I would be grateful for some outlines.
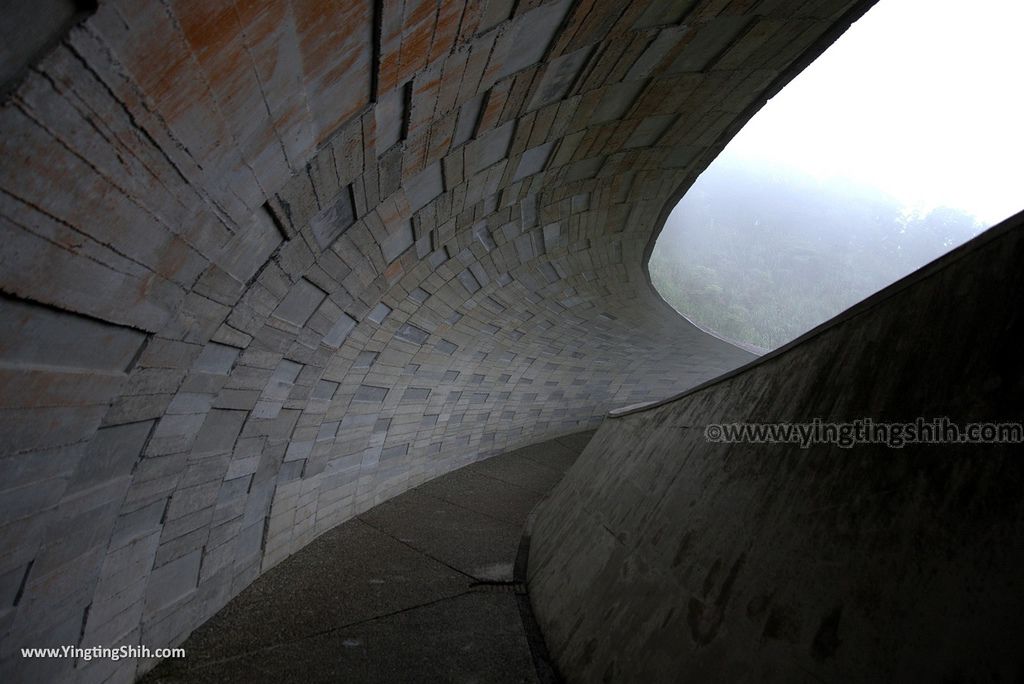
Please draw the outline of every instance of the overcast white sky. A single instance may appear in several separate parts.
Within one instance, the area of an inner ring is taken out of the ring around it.
[[[723,152],[723,156],[781,166],[788,165],[821,177],[835,177],[875,186],[920,212],[942,205],[966,210],[990,226],[1024,208],[1024,0],[882,0],[751,120]]]

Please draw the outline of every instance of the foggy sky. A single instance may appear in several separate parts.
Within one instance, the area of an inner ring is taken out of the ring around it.
[[[990,226],[1024,208],[1024,56],[1020,35],[1024,22],[1024,0],[973,0],[969,3],[946,0],[882,0],[766,106],[737,135],[721,156],[874,186],[922,213],[941,205],[964,209]]]

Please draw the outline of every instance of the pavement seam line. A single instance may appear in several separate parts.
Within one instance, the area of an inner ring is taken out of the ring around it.
[[[277,642],[239,653],[223,658],[206,662],[184,670],[185,673],[237,660],[241,658],[277,648],[297,643],[378,620],[391,617],[423,608],[475,593],[468,589],[458,593],[400,609],[349,623],[328,628],[290,639]]]
[[[414,551],[422,556],[442,565],[455,572],[468,578],[475,583],[480,579],[461,570],[428,553],[411,545],[407,542],[395,536],[357,516],[355,519],[369,527],[388,537]]]

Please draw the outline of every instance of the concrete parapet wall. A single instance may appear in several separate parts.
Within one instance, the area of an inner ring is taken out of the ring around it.
[[[961,427],[973,422],[1020,423],[1024,412],[1024,359],[1021,355],[1024,229],[1022,213],[756,363],[673,400],[606,419],[578,461],[537,512],[530,557],[530,594],[550,650],[569,682],[794,681],[889,682],[926,681],[1018,681],[1024,669],[1018,638],[1024,629],[1024,507],[1021,444],[909,444],[900,448],[863,443],[851,446],[713,442],[705,437],[708,424],[850,422],[859,419],[897,423],[946,418]]]

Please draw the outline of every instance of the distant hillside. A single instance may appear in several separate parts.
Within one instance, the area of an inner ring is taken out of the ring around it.
[[[776,348],[979,233],[983,228],[973,216],[943,206],[923,216],[906,215],[898,202],[872,189],[846,185],[739,163],[722,156],[698,180],[672,214],[650,260],[651,277],[657,289],[673,307],[702,326],[727,338],[767,348]]]

